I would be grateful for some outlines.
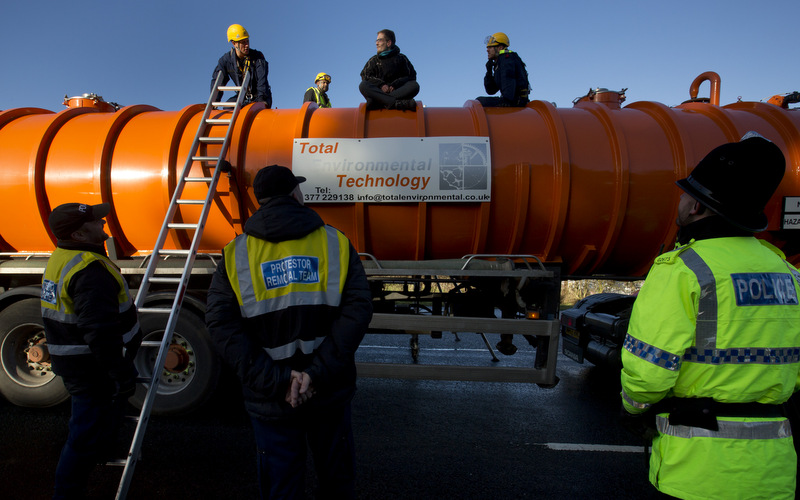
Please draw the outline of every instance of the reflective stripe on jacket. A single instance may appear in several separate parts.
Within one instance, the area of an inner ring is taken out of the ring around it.
[[[800,360],[800,314],[798,273],[776,248],[749,236],[700,240],[658,257],[635,303],[622,353],[623,369],[621,377],[623,405],[630,413],[641,413],[665,397],[692,398],[711,398],[721,403],[743,403],[782,404],[796,391]],[[665,413],[657,417],[659,435],[654,439],[650,464],[650,481],[662,492],[682,498],[794,498],[796,459],[789,424],[784,418],[730,417],[720,413],[718,430],[670,424]]]
[[[314,96],[315,101],[319,107],[326,108],[331,108],[332,106],[330,101],[326,94],[323,94],[317,86],[312,86],[307,89],[306,94],[308,91],[312,91]]]
[[[329,226],[321,226],[304,238],[279,242],[270,242],[244,234],[240,235],[227,245],[224,252],[227,275],[240,307],[243,318],[252,318],[289,309],[294,306],[318,306],[339,307],[343,288],[347,276],[349,259],[349,242],[343,234]],[[325,340],[325,335],[316,335],[312,338],[300,338],[292,332],[281,332],[287,336],[283,340],[264,347],[273,359],[278,360],[290,358],[298,351],[307,354],[311,353]]]
[[[116,267],[107,257],[90,251],[72,250],[57,248],[48,261],[43,278],[41,296],[42,317],[62,324],[67,329],[74,328],[78,321],[72,298],[69,294],[70,280],[78,273],[94,262],[100,262],[119,284],[119,292],[117,298],[120,314],[128,318],[125,332],[122,337],[123,344],[130,342],[139,330],[138,318],[133,309],[133,302],[127,284]],[[58,338],[48,337],[48,350],[51,355],[62,356],[89,354],[90,349],[79,333]]]

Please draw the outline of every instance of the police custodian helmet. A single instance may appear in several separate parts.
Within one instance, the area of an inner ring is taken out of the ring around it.
[[[739,228],[752,232],[764,231],[769,224],[764,211],[765,206],[781,182],[785,171],[785,158],[779,147],[756,133],[750,132],[739,142],[725,144],[714,149],[700,161],[688,177],[677,181],[678,186],[703,205]]]

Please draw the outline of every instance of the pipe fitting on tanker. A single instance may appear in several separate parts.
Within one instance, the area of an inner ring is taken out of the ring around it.
[[[75,108],[88,107],[95,108],[101,112],[114,112],[119,110],[121,106],[117,103],[104,101],[103,97],[93,93],[85,93],[80,96],[69,97],[66,93],[62,104],[68,108]]]
[[[720,103],[720,99],[721,77],[715,72],[709,71],[703,73],[694,79],[690,86],[690,99],[683,102],[683,104],[697,102],[709,103],[718,107]],[[710,98],[698,98],[699,89],[700,85],[706,81],[710,81]]]
[[[619,109],[621,105],[626,99],[625,92],[629,89],[625,88],[618,91],[610,90],[606,88],[598,88],[594,89],[590,89],[586,95],[573,100],[573,105],[576,105],[582,102],[594,102],[605,105],[610,108],[615,109]]]

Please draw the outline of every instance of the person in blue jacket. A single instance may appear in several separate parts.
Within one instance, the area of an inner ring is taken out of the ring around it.
[[[523,107],[528,103],[530,90],[528,75],[525,65],[518,54],[508,49],[510,43],[508,37],[505,33],[499,32],[486,38],[486,47],[488,59],[486,66],[486,73],[484,77],[484,85],[486,92],[492,95],[500,92],[500,97],[491,97],[483,96],[476,99],[485,107]]]
[[[245,96],[244,104],[255,102],[264,102],[267,109],[272,107],[272,95],[268,80],[268,64],[263,53],[257,50],[250,48],[249,35],[246,29],[238,24],[232,24],[227,31],[228,40],[232,43],[232,48],[220,58],[212,74],[211,83],[211,91],[215,90],[214,86],[218,73],[222,72],[223,76],[220,85],[225,85],[228,81],[232,81],[234,85],[241,85],[246,70],[251,71],[250,83]],[[213,101],[219,101],[222,97],[222,92],[218,92]],[[227,100],[234,101],[238,98],[238,92]]]

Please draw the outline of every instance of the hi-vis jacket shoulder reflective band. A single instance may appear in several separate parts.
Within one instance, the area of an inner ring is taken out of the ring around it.
[[[322,226],[304,238],[274,243],[241,234],[225,247],[225,259],[227,274],[233,290],[237,297],[243,317],[250,318],[298,305],[323,305],[336,307],[340,304],[342,291],[348,270],[349,256],[349,243],[344,235],[330,226]]]
[[[53,253],[48,262],[43,279],[41,295],[41,308],[43,317],[68,325],[73,325],[77,324],[78,319],[73,300],[68,293],[70,281],[78,272],[84,269],[93,262],[100,262],[119,284],[119,292],[117,298],[119,305],[119,312],[123,313],[129,310],[133,304],[127,284],[114,264],[108,258],[93,252],[57,248]],[[89,346],[84,344],[76,345],[64,345],[54,344],[48,338],[48,349],[51,354],[58,355],[67,355],[90,354]],[[123,335],[123,343],[129,342],[139,330],[139,324],[137,320],[132,328]]]
[[[671,353],[657,348],[627,334],[623,347],[632,354],[656,365],[672,371],[679,370],[683,361],[696,363],[717,365],[726,364],[788,364],[800,362],[800,347],[774,348],[743,348],[717,349],[717,310],[718,302],[716,281],[712,271],[694,249],[688,248],[681,253],[681,258],[684,263],[696,276],[701,289],[696,325],[696,337],[694,346],[687,349],[685,353]],[[800,276],[787,264],[789,274],[766,273],[782,285],[773,288],[777,291],[771,298],[776,304],[789,305],[798,305],[798,297],[791,279],[793,274],[800,284]],[[732,275],[735,283],[737,275]],[[754,301],[753,297],[744,299]],[[767,305],[754,303],[748,305]]]

